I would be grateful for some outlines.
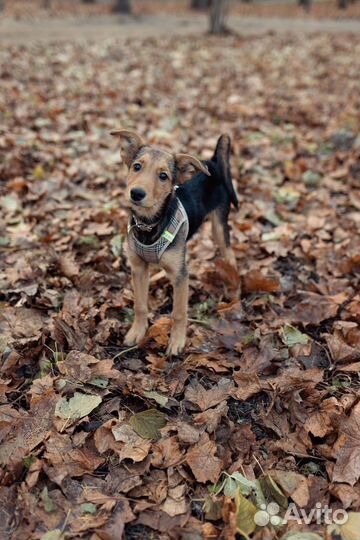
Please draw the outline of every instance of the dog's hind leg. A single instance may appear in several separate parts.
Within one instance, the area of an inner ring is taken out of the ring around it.
[[[228,223],[228,218],[230,207],[229,203],[228,205],[219,207],[211,213],[212,230],[215,241],[219,248],[221,256],[231,265],[236,268],[236,259],[232,248],[230,242],[230,231]]]
[[[132,278],[134,294],[134,312],[135,314],[133,323],[125,338],[125,345],[132,346],[130,345],[138,344],[144,338],[148,325],[148,298],[149,276],[149,265],[134,253],[129,254],[129,261],[132,271]]]

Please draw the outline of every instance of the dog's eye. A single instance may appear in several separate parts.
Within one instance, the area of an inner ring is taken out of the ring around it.
[[[133,170],[136,171],[140,171],[142,167],[143,166],[139,163],[135,163],[133,166]]]
[[[160,180],[162,181],[166,181],[168,178],[168,177],[167,173],[163,172],[162,171],[159,175]]]

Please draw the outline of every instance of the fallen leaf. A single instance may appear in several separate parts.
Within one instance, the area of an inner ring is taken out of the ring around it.
[[[56,404],[55,411],[55,415],[67,421],[67,425],[90,414],[102,401],[102,399],[99,395],[85,394],[75,392],[73,397],[69,401],[65,398],[61,398]]]
[[[353,486],[357,482],[360,477],[360,402],[352,410],[350,416],[341,424],[339,436],[334,446],[333,454],[336,459],[332,477],[333,482],[343,482],[348,483]]]
[[[215,456],[216,450],[216,444],[212,441],[206,433],[204,433],[199,440],[186,454],[186,461],[190,467],[197,481],[203,483],[210,481],[214,483],[217,481],[220,475],[223,465],[221,460]]]
[[[257,293],[261,292],[268,293],[275,293],[280,291],[280,282],[276,276],[266,276],[262,274],[260,270],[255,270],[244,275],[244,291],[248,293]]]
[[[143,461],[148,454],[151,447],[151,442],[146,440],[136,432],[137,431],[125,423],[121,425],[112,427],[112,432],[116,441],[120,441],[126,444],[120,449],[120,459],[131,459],[136,462]]]
[[[41,536],[41,540],[62,540],[63,537],[64,539],[63,532],[59,529],[55,529],[53,530],[48,532]]]
[[[309,336],[305,334],[300,332],[299,330],[294,327],[290,325],[285,325],[282,330],[282,339],[285,345],[289,347],[299,344],[307,344],[310,340]]]
[[[240,491],[238,491],[235,498],[236,508],[236,517],[237,531],[243,535],[247,538],[255,531],[256,525],[254,519],[255,514],[257,510],[256,506],[250,501],[243,496]]]
[[[231,391],[233,387],[233,383],[230,379],[222,378],[216,386],[207,390],[198,382],[194,387],[190,386],[186,389],[185,394],[185,398],[199,407],[202,412],[218,404],[230,396]]]
[[[300,474],[293,471],[285,471],[275,470],[271,472],[271,476],[276,482],[280,487],[285,494],[293,500],[298,507],[306,507],[309,501],[310,496],[308,483],[306,477]],[[285,501],[283,499],[283,504]]]
[[[129,422],[137,434],[144,438],[151,439],[158,439],[160,436],[160,429],[166,425],[166,418],[165,414],[155,409],[151,409],[135,414],[130,418]]]
[[[342,524],[336,524],[328,525],[327,530],[329,534],[333,533],[340,536],[342,540],[358,540],[359,536],[360,524],[360,513],[356,512],[349,512],[347,516],[347,520]],[[340,519],[343,519],[344,517],[343,513],[341,513]]]

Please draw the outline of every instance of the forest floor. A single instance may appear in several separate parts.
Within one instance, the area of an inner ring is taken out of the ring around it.
[[[49,43],[60,37],[51,30],[44,42],[11,42],[0,48],[0,538],[8,540],[57,540],[77,538],[88,540],[190,540],[250,538],[257,540],[356,540],[360,526],[360,96],[360,34],[286,33],[211,38],[196,31],[190,37],[159,32],[117,41],[107,27],[100,39]],[[240,201],[240,210],[231,212],[232,240],[238,264],[237,272],[218,258],[208,222],[189,244],[190,289],[187,346],[182,357],[169,359],[164,353],[171,324],[171,289],[162,272],[153,271],[150,286],[151,329],[140,348],[125,349],[122,342],[133,316],[130,274],[123,248],[127,222],[123,199],[126,172],[110,130],[123,126],[138,130],[148,141],[168,149],[209,157],[220,133],[228,131],[233,141],[232,170]],[[263,508],[284,517],[290,504],[313,518],[303,521],[274,519]],[[349,514],[343,526],[332,520],[339,509]],[[327,523],[321,511],[329,509]]]

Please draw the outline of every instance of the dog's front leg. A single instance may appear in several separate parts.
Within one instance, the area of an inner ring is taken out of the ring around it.
[[[185,265],[180,272],[172,279],[173,285],[173,325],[167,352],[170,355],[177,355],[181,353],[185,346],[187,322],[188,296],[188,274]]]
[[[129,257],[129,261],[132,272],[132,279],[134,294],[134,320],[132,325],[125,338],[125,345],[129,346],[140,343],[145,335],[148,325],[148,299],[149,277],[149,265],[140,258],[136,254],[132,253]]]

